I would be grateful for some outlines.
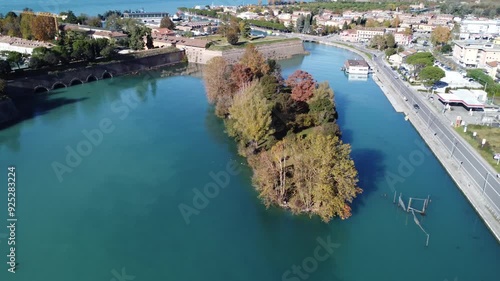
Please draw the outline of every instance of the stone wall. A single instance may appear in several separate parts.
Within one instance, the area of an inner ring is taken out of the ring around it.
[[[266,44],[262,44],[256,45],[257,49],[261,52],[266,59],[273,59],[277,60],[288,59],[294,55],[305,54],[303,42],[299,39],[296,40],[289,40],[281,42]],[[241,58],[245,51],[245,48],[235,48],[230,50],[220,51],[207,50],[198,48],[197,50],[190,50],[186,49],[186,53],[189,62],[204,64],[214,57],[222,56],[231,64],[236,63]]]
[[[84,68],[68,70],[33,76],[14,80],[8,83],[6,89],[7,94],[12,97],[29,96],[37,92],[45,92],[51,90],[99,80],[132,73],[175,64],[181,62],[185,54],[184,50],[175,52],[152,55],[140,58],[135,58],[118,62],[89,66]]]

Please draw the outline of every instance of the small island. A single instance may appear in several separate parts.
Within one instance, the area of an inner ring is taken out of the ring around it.
[[[266,207],[273,205],[288,209],[297,214],[317,215],[326,223],[336,216],[344,220],[352,215],[350,205],[355,197],[363,191],[358,186],[358,173],[350,154],[350,145],[342,143],[340,129],[336,123],[337,115],[334,100],[334,93],[327,82],[318,83],[309,73],[299,70],[290,75],[286,80],[282,77],[280,65],[273,60],[266,60],[253,44],[248,44],[242,57],[238,63],[231,65],[222,57],[215,57],[208,62],[203,72],[208,102],[214,105],[216,115],[224,120],[226,132],[238,142],[238,152],[248,159],[249,166],[254,170],[252,181]]]

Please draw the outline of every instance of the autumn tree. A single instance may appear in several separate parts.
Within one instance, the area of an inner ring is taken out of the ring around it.
[[[247,66],[238,63],[233,66],[231,73],[231,81],[237,90],[238,89],[239,89],[253,80],[254,76],[251,69]]]
[[[391,27],[398,28],[401,22],[399,18],[399,16],[396,16],[393,20],[391,24]]]
[[[209,103],[216,105],[216,114],[220,117],[226,116],[229,112],[229,108],[232,102],[232,97],[231,86],[229,82],[230,78],[229,68],[225,60],[221,57],[216,57],[209,60],[203,71],[203,76],[205,84],[205,88],[207,97]]]
[[[446,26],[438,26],[432,31],[431,36],[431,42],[435,45],[442,45],[448,42],[451,38],[451,33],[450,29]]]
[[[263,56],[257,49],[254,44],[247,44],[245,51],[240,61],[241,64],[247,66],[252,72],[255,77],[259,78],[268,73],[270,70],[269,64],[268,64]]]
[[[167,28],[171,30],[173,30],[175,27],[175,23],[171,20],[169,16],[166,16],[162,18],[160,24],[160,28]]]
[[[298,101],[308,101],[313,95],[314,91],[316,88],[316,83],[311,74],[307,72],[300,70],[296,70],[293,74],[289,76],[285,83],[289,87],[293,90],[291,96],[293,100]]]
[[[272,105],[262,94],[263,90],[261,84],[256,81],[247,87],[238,92],[234,97],[233,103],[229,110],[232,121],[233,119],[232,127],[238,134],[244,144],[253,148],[253,149],[257,149],[267,141],[274,131],[271,127],[272,117],[271,115]]]
[[[55,22],[54,18],[47,16],[36,16],[33,21],[32,24],[31,29],[33,36],[36,40],[42,41],[46,41],[53,40],[56,35],[57,30],[55,28]]]

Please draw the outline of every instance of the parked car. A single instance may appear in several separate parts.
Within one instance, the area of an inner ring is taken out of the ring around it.
[[[415,110],[416,108],[416,110],[420,109],[419,105],[418,104],[414,104],[413,106]]]

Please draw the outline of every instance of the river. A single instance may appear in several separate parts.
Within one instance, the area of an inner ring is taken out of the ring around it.
[[[224,134],[222,122],[216,118],[206,101],[200,76],[161,77],[159,72],[109,79],[60,90],[31,104],[20,104],[34,111],[24,121],[0,131],[1,182],[7,183],[7,165],[16,165],[17,195],[16,259],[19,264],[15,275],[7,272],[7,229],[0,231],[1,280],[18,281],[76,281],[237,280],[247,281],[304,280],[333,280],[352,281],[383,280],[434,281],[453,280],[496,281],[500,275],[500,247],[479,217],[403,115],[395,112],[384,95],[371,78],[360,80],[349,79],[340,69],[345,59],[359,57],[348,51],[328,46],[306,43],[309,54],[281,62],[285,76],[300,68],[309,72],[320,81],[327,80],[333,86],[344,141],[350,143],[364,193],[353,203],[353,216],[347,220],[334,220],[327,225],[318,219],[294,215],[276,208],[265,209],[250,182],[251,171],[237,154],[234,142]],[[431,198],[426,217],[418,216],[425,231],[430,234],[429,247],[425,246],[426,236],[414,222],[412,215],[393,204],[394,188],[408,202],[408,197]],[[187,222],[179,210],[180,203],[192,207],[197,190],[214,183],[225,186],[204,202],[198,200],[196,212]],[[0,199],[0,222],[7,224],[7,189],[5,184]],[[53,168],[66,166],[59,178]],[[391,184],[387,176],[401,180]],[[230,173],[235,169],[227,165],[236,163],[236,173]]]

